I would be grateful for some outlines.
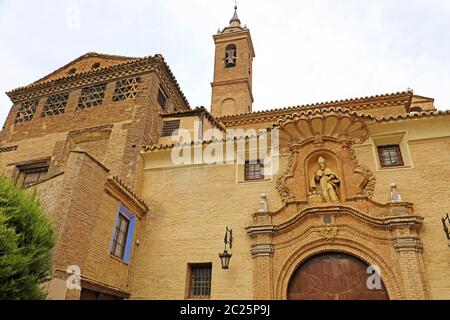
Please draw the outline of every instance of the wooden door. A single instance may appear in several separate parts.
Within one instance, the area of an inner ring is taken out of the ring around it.
[[[339,253],[325,253],[313,257],[304,262],[293,275],[290,281],[288,292],[288,300],[387,300],[389,299],[385,286],[381,281],[381,289],[369,289],[367,283],[370,276],[367,271],[369,266],[362,261],[350,255]]]

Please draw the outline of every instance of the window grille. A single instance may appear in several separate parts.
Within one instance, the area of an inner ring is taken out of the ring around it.
[[[37,183],[43,180],[44,180],[47,175],[49,168],[48,166],[44,166],[40,167],[24,168],[19,168],[20,173],[19,174],[19,184],[23,187],[28,187]]]
[[[141,78],[139,77],[135,77],[137,78],[132,78],[120,80],[116,82],[116,86],[113,95],[113,101],[120,101],[129,99],[133,99],[137,97],[138,93],[139,86],[141,82]]]
[[[93,86],[85,88],[82,89],[81,95],[79,99],[77,110],[81,110],[96,107],[102,105],[105,94],[106,88],[106,84],[101,84],[99,85]]]
[[[247,161],[245,164],[245,180],[247,181],[262,180],[264,179],[264,175],[263,173],[264,167],[263,163],[259,160],[255,161]]]
[[[32,120],[36,111],[38,103],[38,100],[34,100],[32,101],[27,101],[22,103],[16,115],[15,119],[15,123],[27,122]]]
[[[405,164],[404,163],[400,147],[399,145],[391,145],[387,146],[382,146],[378,147],[378,150],[380,162],[381,167],[385,168],[388,167],[395,167],[402,166]]]
[[[212,269],[211,265],[191,265],[190,268],[191,275],[190,284],[190,298],[209,298],[211,294],[211,273],[212,275],[211,269]]]
[[[171,121],[165,121],[163,124],[162,137],[166,137],[171,136],[175,133],[175,131],[179,130],[180,126],[180,120],[173,120]]]
[[[52,116],[62,114],[64,114],[67,103],[68,101],[69,95],[68,91],[64,93],[59,93],[48,97],[46,102],[44,106],[43,112],[41,113],[41,117]]]

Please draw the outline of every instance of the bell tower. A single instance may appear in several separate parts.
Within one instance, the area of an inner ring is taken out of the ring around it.
[[[250,32],[246,26],[242,27],[237,12],[237,6],[235,6],[235,11],[229,26],[220,31],[214,36],[215,46],[215,55],[214,78],[212,85],[212,98],[211,111],[214,115],[219,117],[229,115],[247,113],[251,113],[253,101],[252,86],[252,64],[255,54]]]

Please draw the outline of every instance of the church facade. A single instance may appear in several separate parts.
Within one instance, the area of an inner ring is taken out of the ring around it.
[[[249,28],[243,27],[236,11],[229,25],[213,36],[216,49],[210,111],[202,107],[192,109],[162,55],[137,58],[88,53],[29,85],[7,93],[13,104],[0,136],[0,168],[16,184],[36,194],[53,223],[58,242],[54,250],[51,280],[44,285],[50,299],[111,300],[128,299],[281,299],[375,299],[450,299],[450,249],[444,226],[450,203],[450,190],[447,185],[450,175],[450,112],[436,110],[433,99],[409,91],[263,111],[253,112],[252,63],[256,56]]]

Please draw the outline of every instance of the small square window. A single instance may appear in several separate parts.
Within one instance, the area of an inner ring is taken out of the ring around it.
[[[245,164],[245,180],[248,181],[253,181],[264,180],[264,166],[261,160],[257,160],[255,161],[247,161]]]
[[[211,287],[212,267],[212,263],[208,264],[190,264],[188,272],[189,272],[189,291],[188,297],[192,299],[209,299],[211,294]]]
[[[114,236],[112,250],[111,254],[121,259],[124,259],[129,229],[130,224],[130,220],[126,216],[119,212],[119,215]]]
[[[164,121],[163,124],[162,137],[166,137],[171,136],[175,133],[175,131],[179,130],[180,126],[180,120],[174,120],[172,121]]]
[[[399,145],[390,145],[386,146],[380,146],[378,147],[378,151],[380,162],[381,167],[384,168],[395,167],[399,167],[404,166],[404,161],[402,155],[401,150]]]

